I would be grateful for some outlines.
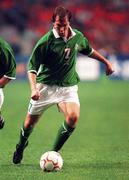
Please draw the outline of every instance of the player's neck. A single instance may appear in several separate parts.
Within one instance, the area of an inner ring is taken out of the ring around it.
[[[68,40],[72,35],[71,29],[69,28],[66,34],[65,39],[67,39]]]

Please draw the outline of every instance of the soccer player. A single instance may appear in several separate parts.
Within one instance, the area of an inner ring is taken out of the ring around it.
[[[113,73],[113,68],[110,62],[106,59],[90,46],[89,42],[86,38],[79,30],[73,29],[70,25],[71,16],[71,12],[63,7],[58,6],[55,10],[52,17],[53,24],[53,28],[40,39],[34,48],[29,60],[28,67],[28,75],[31,91],[31,98],[28,109],[28,112],[25,119],[23,127],[21,129],[20,138],[15,151],[13,155],[13,163],[17,164],[20,163],[23,157],[23,152],[28,144],[28,138],[32,131],[35,125],[38,121],[42,114],[52,105],[57,104],[59,111],[63,112],[65,120],[61,126],[58,133],[54,144],[52,150],[59,151],[63,145],[75,129],[79,117],[80,105],[78,95],[78,86],[79,78],[77,73],[75,69],[77,53],[79,52],[85,55],[93,58],[105,64],[106,75],[109,75]]]
[[[1,37],[0,39],[0,128],[1,130],[4,126],[4,119],[1,114],[1,110],[4,100],[4,96],[3,89],[8,82],[13,79],[15,79],[16,71],[16,65],[14,56],[13,51],[9,44],[4,40]]]

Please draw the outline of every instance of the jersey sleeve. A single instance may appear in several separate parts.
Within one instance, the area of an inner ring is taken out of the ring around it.
[[[79,50],[80,53],[88,56],[92,54],[93,50],[93,49],[90,45],[88,40],[87,39],[87,38],[82,35],[80,43]]]
[[[37,43],[37,44],[34,48],[30,57],[27,68],[29,73],[30,72],[37,74],[40,67],[43,63],[44,57],[45,59],[46,49],[46,42],[41,42],[43,43]]]
[[[7,48],[2,48],[1,54],[1,58],[4,63],[3,64],[3,69],[2,67],[4,74],[3,73],[4,77],[6,77],[10,79],[15,79],[16,77],[16,64],[15,59],[13,53],[13,49],[12,51],[11,47],[5,47]]]

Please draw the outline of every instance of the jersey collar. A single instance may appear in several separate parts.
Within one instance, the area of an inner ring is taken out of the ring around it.
[[[60,38],[60,37],[58,33],[54,27],[52,30],[55,37],[56,38]],[[72,38],[72,37],[76,35],[76,33],[71,29],[73,28],[69,27],[71,32],[71,37],[70,35],[69,39],[66,40],[68,40]],[[66,41],[65,38],[64,40]]]

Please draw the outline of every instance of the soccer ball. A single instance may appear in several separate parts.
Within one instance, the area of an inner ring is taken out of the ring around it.
[[[63,164],[63,160],[61,156],[58,152],[53,151],[49,151],[47,152],[46,152],[41,156],[40,161],[40,166],[43,171],[51,172],[54,171],[58,171],[62,169]]]

